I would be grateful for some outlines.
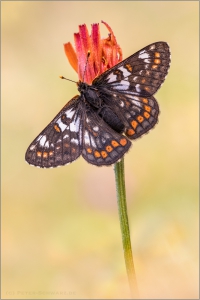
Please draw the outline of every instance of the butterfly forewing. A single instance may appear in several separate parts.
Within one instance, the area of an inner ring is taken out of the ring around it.
[[[142,49],[118,64],[112,68],[105,72],[99,77],[94,80],[94,85],[107,87],[111,91],[117,91],[121,93],[126,93],[126,91],[135,95],[144,97],[148,97],[152,95],[157,91],[164,80],[168,72],[170,61],[170,53],[168,44],[164,42],[158,42],[150,45]]]
[[[76,96],[64,107],[52,121],[38,136],[31,144],[27,150],[26,155],[26,160],[29,164],[37,166],[46,168],[59,166],[64,165],[73,161],[79,157],[81,153],[82,147],[82,115],[83,111],[80,107],[81,103],[80,96]]]

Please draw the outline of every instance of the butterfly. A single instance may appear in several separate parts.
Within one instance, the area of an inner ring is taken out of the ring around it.
[[[25,159],[29,164],[43,168],[55,167],[68,164],[74,161],[81,155],[87,162],[97,166],[110,165],[115,163],[121,159],[131,146],[131,141],[138,138],[149,131],[158,122],[159,107],[154,95],[164,81],[169,69],[170,63],[170,51],[167,42],[157,42],[147,46],[119,63],[94,79],[91,85],[80,81],[77,83],[80,94],[72,98],[39,135],[35,138],[26,151]]]

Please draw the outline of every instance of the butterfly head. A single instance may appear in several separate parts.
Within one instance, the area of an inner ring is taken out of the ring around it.
[[[83,82],[80,80],[77,82],[78,90],[81,94],[82,93],[86,92],[88,88],[88,84]]]
[[[78,84],[78,90],[83,97],[84,100],[91,105],[96,108],[100,108],[102,104],[102,102],[100,98],[99,97],[99,92],[96,88],[91,85],[88,84],[81,81],[80,81],[76,84]]]

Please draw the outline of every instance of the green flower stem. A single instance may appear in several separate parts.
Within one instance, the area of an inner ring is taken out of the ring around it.
[[[132,297],[138,299],[139,299],[139,294],[137,285],[133,259],[132,252],[130,236],[128,217],[127,211],[126,198],[125,184],[124,171],[124,158],[122,158],[122,160],[114,165],[115,176],[116,186],[117,193],[118,207],[122,237],[123,247],[124,251],[124,255],[127,273]]]

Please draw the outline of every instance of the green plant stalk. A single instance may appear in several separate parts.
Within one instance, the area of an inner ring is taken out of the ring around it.
[[[125,181],[124,170],[124,158],[122,158],[122,160],[114,165],[115,176],[118,206],[119,215],[122,238],[124,254],[126,268],[131,292],[131,296],[136,299],[139,299],[139,294],[137,284],[135,271],[132,252],[129,226],[127,210],[126,199]]]

